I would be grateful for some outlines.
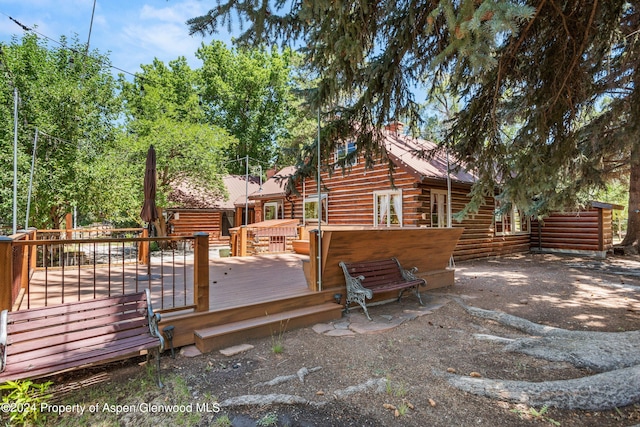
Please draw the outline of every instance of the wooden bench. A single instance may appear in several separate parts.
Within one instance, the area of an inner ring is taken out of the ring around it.
[[[4,309],[0,315],[0,382],[45,376],[59,372],[122,359],[131,356],[152,352],[155,356],[158,385],[162,387],[160,376],[160,354],[164,349],[164,340],[158,329],[160,315],[153,312],[149,289],[142,292],[99,299],[75,302],[60,305],[10,312]]]
[[[339,264],[343,270],[346,282],[347,296],[345,306],[348,313],[351,302],[356,302],[362,307],[368,319],[372,320],[366,307],[365,298],[371,299],[374,294],[398,290],[398,302],[405,290],[413,288],[420,304],[423,305],[418,288],[420,286],[426,286],[426,280],[417,277],[413,274],[417,271],[417,267],[407,270],[403,269],[396,257],[388,259],[347,263],[341,261]]]

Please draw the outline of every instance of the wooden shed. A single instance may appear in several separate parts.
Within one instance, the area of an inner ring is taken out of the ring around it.
[[[545,253],[564,253],[594,256],[605,259],[607,251],[613,249],[613,232],[612,219],[613,209],[622,210],[624,206],[593,201],[585,210],[573,212],[557,212],[553,213],[541,221],[532,220],[531,251]]]

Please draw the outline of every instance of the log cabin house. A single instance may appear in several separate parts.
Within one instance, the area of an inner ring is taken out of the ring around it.
[[[334,165],[343,156],[356,149],[353,142],[342,143],[327,162],[333,170],[331,174],[325,169],[321,175],[323,189],[319,199],[315,180],[309,178],[297,186],[298,195],[287,195],[281,185],[270,196],[270,203],[280,203],[287,218],[297,218],[306,229],[317,227],[319,203],[323,224],[386,227],[425,227],[440,228],[447,227],[447,205],[451,202],[451,211],[455,213],[463,208],[468,200],[467,195],[475,178],[473,174],[461,168],[456,170],[447,167],[447,159],[443,154],[427,159],[416,156],[415,151],[435,149],[433,143],[404,135],[400,126],[396,124],[385,129],[384,142],[386,153],[395,166],[392,185],[387,163],[381,160],[372,168],[365,168],[364,159],[356,159],[344,173]],[[528,218],[522,217],[517,209],[498,218],[497,227],[494,216],[495,208],[492,198],[477,213],[460,222],[452,221],[452,227],[464,229],[454,253],[455,260],[461,260],[529,251],[529,240],[530,226]],[[254,194],[249,197],[255,201],[256,212],[261,210],[265,199]],[[288,168],[275,175],[279,180],[293,173],[294,169]],[[447,182],[448,168],[451,187],[451,201],[448,200]],[[272,185],[269,179],[264,187]]]
[[[371,169],[366,169],[363,158],[356,159],[344,173],[335,165],[339,158],[356,149],[354,142],[342,143],[325,163],[333,169],[331,175],[326,168],[321,175],[323,189],[319,199],[315,180],[308,179],[297,185],[297,195],[286,193],[283,179],[295,172],[292,167],[284,168],[264,183],[265,191],[249,196],[255,203],[256,216],[260,217],[266,212],[276,212],[265,219],[280,218],[299,219],[304,231],[317,227],[319,204],[323,224],[383,227],[421,227],[438,228],[447,227],[448,203],[453,214],[462,210],[468,201],[468,194],[475,178],[472,173],[454,164],[448,165],[446,154],[442,153],[428,159],[416,156],[416,152],[436,148],[433,143],[405,135],[399,122],[386,127],[384,134],[384,149],[395,167],[392,185],[387,164],[381,160]],[[593,202],[585,212],[557,213],[539,223],[526,216],[515,205],[507,212],[500,212],[498,199],[488,198],[478,211],[461,221],[451,220],[451,227],[464,229],[453,254],[455,260],[464,260],[527,252],[539,246],[546,250],[583,251],[578,253],[601,256],[612,247],[611,208],[619,208],[614,205]],[[451,184],[451,201],[448,196],[448,178]],[[580,229],[580,236],[573,234]],[[539,239],[542,234],[542,247]]]

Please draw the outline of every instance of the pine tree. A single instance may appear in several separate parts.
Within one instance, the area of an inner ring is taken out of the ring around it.
[[[473,166],[480,179],[473,189],[469,211],[499,187],[501,197],[536,215],[577,205],[588,198],[589,191],[625,174],[630,174],[629,224],[626,244],[637,242],[640,231],[640,216],[635,212],[640,205],[640,151],[638,135],[640,112],[637,69],[640,34],[639,2],[626,0],[539,0],[404,0],[356,1],[298,0],[291,2],[255,2],[248,0],[223,1],[206,15],[188,21],[192,32],[206,34],[230,23],[233,16],[246,24],[240,43],[261,43],[267,40],[302,46],[309,66],[319,75],[316,101],[331,120],[325,129],[328,150],[336,135],[358,131],[357,148],[366,154],[376,150],[376,130],[393,118],[406,117],[411,125],[419,124],[418,106],[411,95],[415,86],[426,82],[427,87],[438,87],[446,79],[447,90],[466,103],[453,120],[448,137],[459,160]]]

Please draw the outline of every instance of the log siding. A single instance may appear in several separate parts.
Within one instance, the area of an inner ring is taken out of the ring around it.
[[[223,236],[221,227],[222,223],[222,217],[223,213],[221,211],[201,210],[175,210],[174,213],[178,214],[178,218],[174,217],[170,222],[173,228],[171,236],[192,236],[197,232],[204,232],[209,234],[209,243],[217,245],[229,243],[229,236]]]
[[[389,171],[385,164],[378,164],[372,169],[365,170],[363,161],[359,161],[343,174],[341,170],[336,170],[330,175],[326,171],[321,174],[323,192],[328,198],[328,222],[332,225],[343,225],[374,226],[374,192],[397,189],[402,191],[402,221],[404,227],[431,227],[431,190],[447,191],[446,179],[427,179],[419,180],[412,174],[400,167],[393,172],[393,187],[389,175]],[[464,228],[454,252],[454,260],[462,260],[498,256],[529,251],[530,241],[529,232],[495,237],[493,219],[494,207],[492,198],[476,213],[470,215],[461,222],[452,221],[453,228]],[[467,203],[471,184],[456,182],[452,184],[451,199],[451,207],[454,214],[462,210]],[[303,218],[303,208],[304,198],[318,193],[315,180],[308,179],[304,186],[298,185],[300,196],[295,198],[295,218]]]
[[[554,213],[541,221],[533,220],[532,226],[530,249],[536,251],[565,252],[574,252],[578,253],[587,252],[603,256],[605,252],[613,248],[612,210],[603,208],[591,208],[585,211],[561,213]]]

